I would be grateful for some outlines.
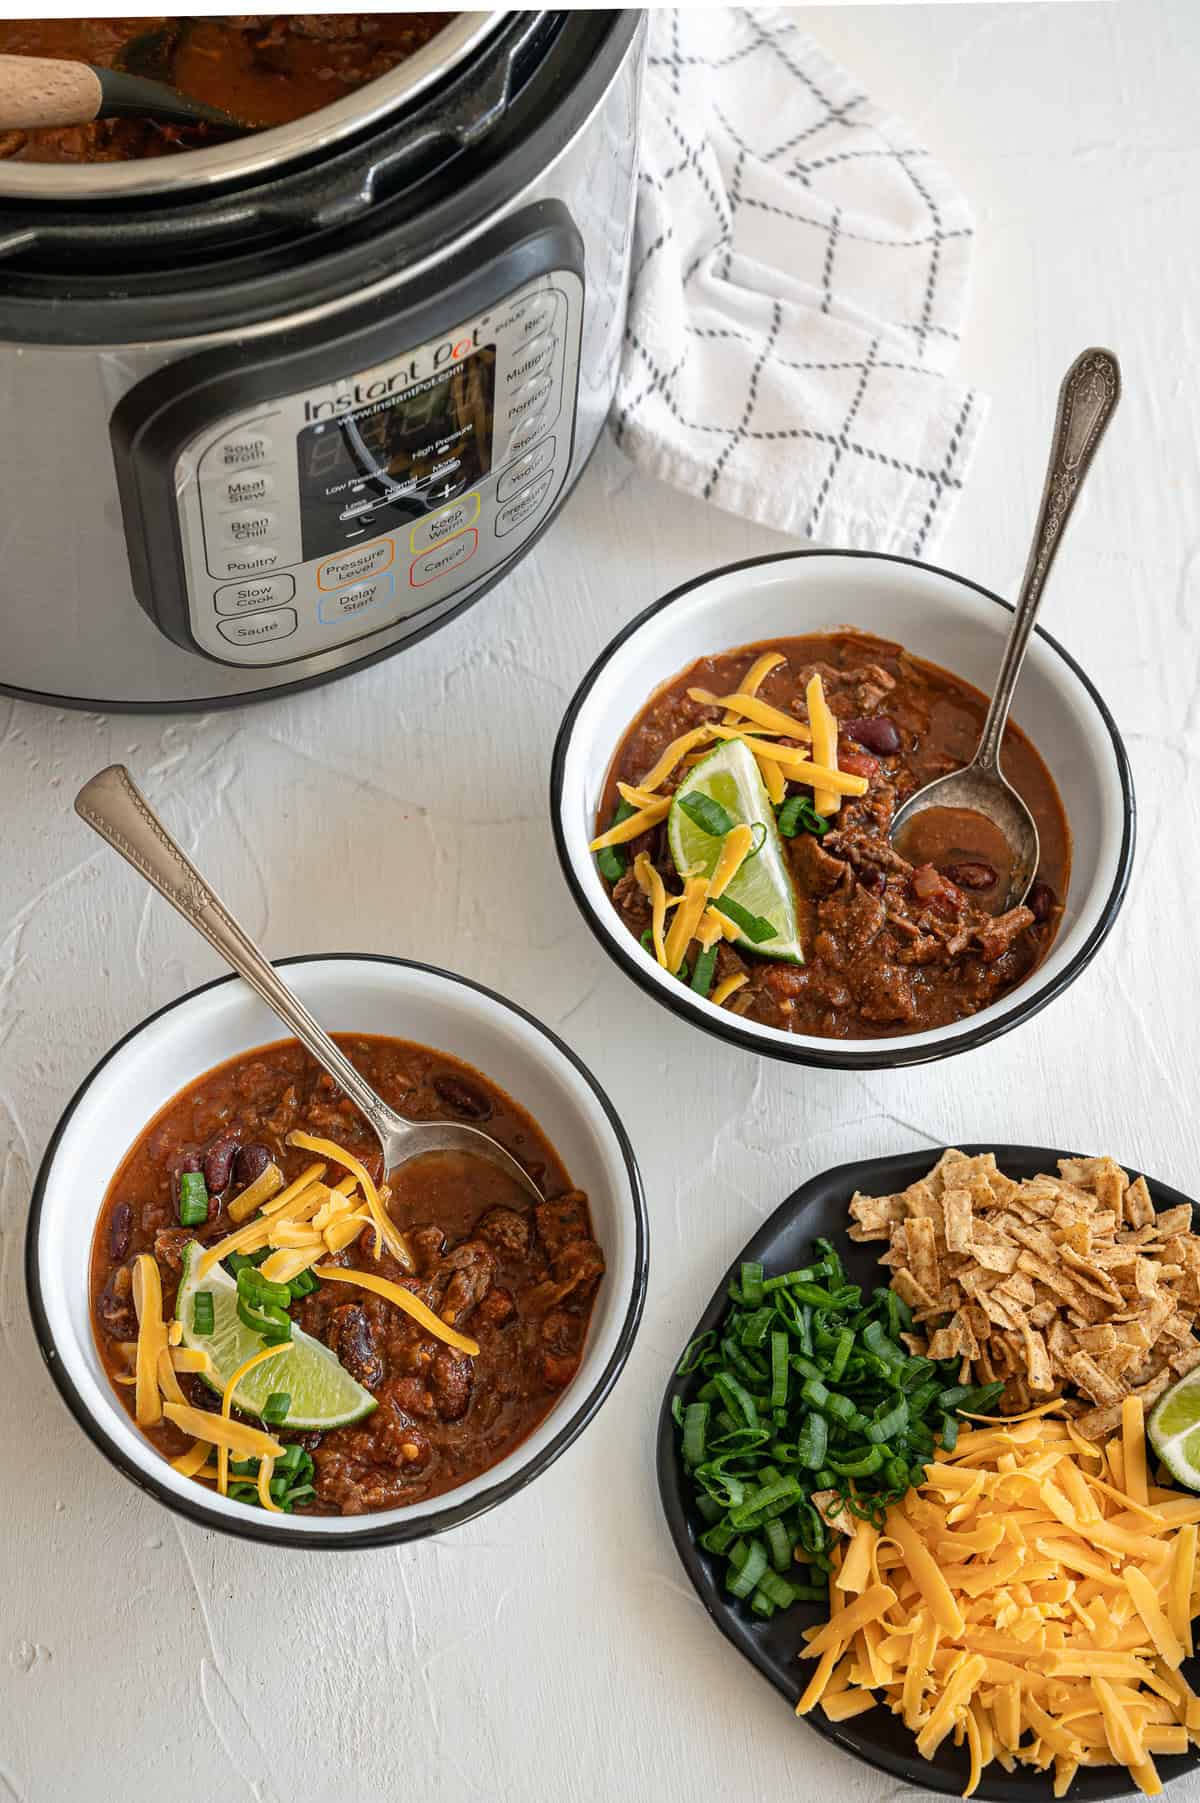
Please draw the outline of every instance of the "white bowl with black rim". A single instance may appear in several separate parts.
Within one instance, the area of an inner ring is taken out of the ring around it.
[[[611,1104],[595,1079],[561,1040],[515,1004],[467,980],[428,966],[376,955],[327,955],[281,960],[291,985],[322,1022],[334,1031],[389,1035],[436,1048],[479,1069],[527,1110],[558,1154],[573,1183],[588,1193],[594,1232],[607,1258],[578,1372],[539,1426],[507,1457],[466,1484],[428,1501],[355,1517],[275,1515],[217,1495],[179,1475],[139,1431],[113,1391],[97,1352],[90,1313],[89,1268],[92,1238],[105,1187],[136,1138],[164,1104],[214,1066],[282,1037],[278,1021],[238,978],[223,978],[191,992],[136,1026],[87,1076],[55,1129],[36,1180],[26,1242],[27,1289],[37,1340],[57,1387],[82,1429],[119,1470],[169,1508],[208,1528],[290,1547],[345,1549],[404,1542],[457,1526],[505,1500],[538,1476],[581,1434],[611,1390],[631,1351],[643,1309],[648,1266],[648,1228],[642,1184],[629,1140]]]
[[[1072,872],[1059,931],[1046,957],[1025,980],[987,1007],[961,1021],[921,1032],[844,1040],[803,1035],[747,1020],[701,997],[663,970],[623,924],[588,848],[611,761],[625,733],[655,691],[702,657],[847,626],[878,634],[990,693],[1011,621],[1011,605],[967,578],[910,559],[866,552],[810,550],[754,559],[709,571],[657,601],[613,639],[585,676],[564,715],[553,755],[550,802],[557,852],[568,886],[590,929],[624,973],[679,1018],[749,1051],[807,1066],[857,1070],[912,1065],[942,1059],[987,1043],[1029,1019],[1068,987],[1096,954],[1115,921],[1126,892],[1135,845],[1135,802],[1129,763],[1117,726],[1097,690],[1071,655],[1042,628],[1034,630],[1012,715],[1040,752],[1058,788],[1073,839]]]

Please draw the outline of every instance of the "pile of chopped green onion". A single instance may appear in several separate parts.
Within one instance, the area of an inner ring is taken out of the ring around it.
[[[276,1461],[269,1487],[271,1498],[283,1512],[292,1512],[297,1504],[310,1502],[315,1495],[313,1461],[310,1454],[297,1443],[291,1443]],[[231,1461],[229,1467],[231,1479],[227,1493],[231,1499],[255,1506],[261,1506],[257,1488],[259,1461],[256,1457]]]
[[[936,1362],[907,1353],[899,1337],[913,1327],[910,1310],[890,1288],[878,1288],[865,1303],[861,1287],[848,1282],[840,1257],[829,1240],[817,1240],[813,1264],[769,1277],[758,1263],[743,1263],[723,1322],[688,1346],[676,1375],[692,1380],[671,1404],[697,1512],[706,1524],[699,1544],[727,1561],[725,1587],[764,1619],[797,1601],[827,1602],[832,1546],[838,1536],[825,1519],[843,1510],[881,1525],[888,1507],[920,1481],[938,1445],[954,1450],[961,1412],[984,1413],[998,1398],[1003,1384],[968,1386],[958,1383],[959,1361]],[[827,1496],[823,1514],[812,1498]]]

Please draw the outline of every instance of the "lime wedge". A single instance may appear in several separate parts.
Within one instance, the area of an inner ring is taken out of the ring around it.
[[[238,1409],[257,1416],[273,1391],[291,1395],[291,1407],[284,1425],[288,1429],[331,1429],[357,1421],[375,1409],[376,1399],[349,1374],[329,1349],[293,1325],[291,1347],[255,1367],[239,1384],[233,1400]],[[220,1393],[240,1365],[263,1349],[264,1341],[237,1317],[237,1285],[219,1263],[199,1279],[193,1274],[203,1249],[193,1240],[184,1248],[175,1317],[183,1326],[183,1345],[209,1352],[215,1370],[203,1379],[210,1388]],[[192,1299],[198,1291],[208,1291],[213,1297],[214,1331],[210,1336],[194,1333]]]
[[[758,853],[746,860],[724,893],[726,898],[774,926],[775,936],[756,943],[740,931],[736,943],[759,956],[803,964],[804,958],[797,925],[794,891],[773,809],[753,753],[739,740],[727,740],[699,763],[681,781],[668,816],[668,843],[679,874],[711,875],[720,856],[721,840],[700,828],[679,804],[680,797],[697,791],[719,803],[735,824],[762,825],[766,836]]]
[[[1200,1366],[1182,1377],[1158,1402],[1150,1415],[1147,1431],[1152,1448],[1174,1478],[1189,1490],[1200,1491]]]

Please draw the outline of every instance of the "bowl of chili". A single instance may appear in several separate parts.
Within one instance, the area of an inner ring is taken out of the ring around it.
[[[790,1062],[834,1069],[890,1068],[935,1061],[986,1043],[1028,1020],[1078,978],[1110,932],[1125,897],[1135,842],[1135,803],[1128,757],[1110,710],[1076,660],[1042,628],[1034,633],[1004,748],[1005,766],[1039,819],[1044,858],[1028,909],[992,917],[985,876],[998,894],[1001,874],[946,847],[927,846],[911,862],[888,847],[887,819],[909,789],[970,758],[1012,614],[1008,603],[969,579],[910,559],[867,552],[810,550],[755,559],[707,572],[652,604],[607,646],[582,681],[564,716],[553,755],[550,806],[558,855],[568,887],[590,930],[625,974],[678,1017],[741,1048]],[[820,718],[811,707],[826,710],[838,796],[824,796],[811,786]],[[760,864],[740,900],[719,890],[733,848],[735,872]],[[777,909],[744,903],[752,895],[778,897]],[[709,804],[721,792],[734,812]]]
[[[329,955],[285,960],[290,983],[397,1105],[412,1112],[489,1110],[489,1129],[504,1137],[551,1199],[527,1218],[521,1246],[505,1244],[505,1228],[522,1224],[489,1195],[486,1170],[474,1201],[462,1176],[425,1174],[416,1214],[432,1225],[413,1232],[419,1266],[410,1286],[474,1341],[478,1361],[462,1397],[460,1360],[387,1327],[352,1280],[359,1265],[377,1285],[366,1214],[360,1240],[315,1268],[345,1282],[304,1274],[295,1326],[336,1354],[362,1400],[331,1433],[282,1435],[309,1458],[299,1489],[285,1460],[296,1507],[256,1507],[250,1485],[198,1481],[194,1459],[174,1463],[174,1429],[197,1417],[165,1402],[148,1429],[120,1375],[126,1333],[137,1334],[144,1288],[128,1295],[134,1265],[155,1264],[167,1321],[203,1244],[214,1253],[239,1231],[238,1188],[265,1181],[249,1169],[261,1139],[299,1172],[315,1129],[369,1158],[360,1121],[293,1042],[280,1042],[277,1022],[237,978],[222,978],[182,997],[135,1027],[86,1077],[53,1133],[36,1181],[26,1241],[26,1283],[39,1347],[63,1399],[85,1432],[120,1471],[171,1509],[201,1524],[253,1540],[324,1549],[394,1544],[455,1527],[507,1499],[539,1475],[583,1432],[611,1390],[632,1349],[643,1306],[649,1257],[643,1186],[627,1136],[604,1092],[567,1046],[514,1003],[451,973],[385,956]],[[261,1278],[245,1258],[226,1257],[205,1289],[204,1318],[190,1317],[203,1337],[231,1276]],[[403,1428],[394,1481],[371,1436],[383,1418]],[[216,1409],[198,1391],[201,1358],[175,1360],[189,1404]],[[251,1122],[244,1170],[226,1143],[240,1118]],[[253,1428],[281,1432],[275,1394]],[[378,1269],[399,1277],[386,1246]],[[233,1386],[239,1417],[246,1419],[242,1388]],[[579,1266],[587,1283],[567,1293]],[[294,1246],[303,1228],[276,1236]]]

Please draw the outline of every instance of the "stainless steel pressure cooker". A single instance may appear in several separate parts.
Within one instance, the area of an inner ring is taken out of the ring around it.
[[[513,567],[557,513],[598,439],[614,392],[628,281],[644,24],[636,12],[459,13],[421,52],[347,100],[251,139],[143,162],[76,167],[0,161],[0,690],[60,704],[169,709],[253,700],[328,679],[399,650],[471,604]]]

